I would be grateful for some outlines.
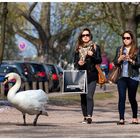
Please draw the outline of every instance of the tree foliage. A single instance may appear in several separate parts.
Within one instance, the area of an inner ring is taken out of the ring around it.
[[[140,12],[140,3],[120,2],[117,3],[113,2],[102,2],[98,3],[90,2],[86,3],[82,2],[57,3],[51,2],[53,3],[45,2],[39,3],[33,2],[35,3],[10,3],[11,9],[12,11],[10,16],[15,18],[13,20],[9,18],[10,22],[11,23],[7,26],[12,25],[11,31],[21,36],[33,44],[36,48],[38,53],[38,58],[44,58],[39,61],[54,62],[58,63],[59,59],[67,59],[70,63],[72,56],[72,52],[80,29],[87,26],[91,28],[93,32],[94,36],[96,40],[107,51],[111,49],[114,51],[114,46],[118,45],[120,41],[119,37],[121,33],[125,30],[132,30],[137,37],[139,32]]]

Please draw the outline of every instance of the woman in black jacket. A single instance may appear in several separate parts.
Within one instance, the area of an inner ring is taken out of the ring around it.
[[[124,118],[125,110],[126,91],[127,89],[128,91],[128,98],[131,105],[132,113],[132,123],[134,124],[138,124],[137,114],[138,110],[138,105],[136,99],[136,95],[139,82],[139,77],[140,59],[140,52],[135,42],[134,36],[131,31],[125,31],[122,35],[123,46],[117,48],[115,57],[114,62],[115,65],[120,65],[122,71],[118,81],[117,80],[117,85],[119,96],[118,107],[120,119],[120,121],[116,124],[120,125],[124,125],[125,123],[125,116]]]
[[[87,90],[88,88],[88,93],[86,94],[80,94],[81,98],[81,105],[82,111],[84,118],[83,123],[88,123],[89,125],[92,121],[92,117],[94,104],[93,101],[93,97],[96,87],[96,82],[98,79],[98,73],[96,68],[95,67],[96,64],[100,64],[102,61],[101,56],[101,52],[99,46],[94,44],[92,41],[92,36],[91,31],[87,28],[85,28],[80,34],[78,38],[78,41],[75,52],[74,65],[76,69],[81,70],[86,70],[87,72],[87,81],[88,85]]]

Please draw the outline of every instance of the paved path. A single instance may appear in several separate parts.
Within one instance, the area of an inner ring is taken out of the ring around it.
[[[22,116],[20,112],[13,108],[8,106],[4,106],[0,108],[0,137],[3,138],[58,138],[106,138],[110,137],[115,138],[127,138],[136,137],[136,138],[140,137],[140,124],[136,125],[132,125],[131,122],[131,114],[130,105],[128,101],[126,103],[126,125],[122,126],[115,125],[117,120],[118,122],[117,100],[117,93],[113,93],[116,94],[116,98],[110,99],[109,99],[102,101],[101,100],[95,101],[95,107],[93,119],[93,123],[91,124],[82,124],[81,122],[83,118],[81,112],[80,105],[74,105],[60,106],[48,105],[48,111],[49,115],[48,117],[44,116],[40,116],[38,120],[38,126],[32,126],[32,123],[35,116],[27,116],[27,120],[28,126],[23,126],[22,123],[23,121]],[[140,105],[140,98],[138,96],[139,103],[139,107]]]

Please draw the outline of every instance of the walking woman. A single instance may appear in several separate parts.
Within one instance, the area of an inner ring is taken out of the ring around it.
[[[94,44],[92,41],[92,36],[91,32],[88,28],[84,28],[86,29],[83,29],[78,38],[77,46],[76,47],[75,52],[74,65],[76,69],[81,70],[86,70],[87,72],[87,78],[88,86],[87,84],[88,93],[86,94],[80,94],[81,100],[81,106],[84,119],[83,118],[83,123],[88,123],[89,125],[92,121],[93,108],[94,106],[93,97],[96,87],[96,82],[98,79],[98,73],[96,67],[95,69],[95,64],[100,64],[102,61],[101,56],[101,52],[99,46]]]
[[[117,85],[119,97],[118,106],[120,121],[116,124],[120,125],[124,125],[125,123],[125,108],[126,94],[127,89],[128,91],[128,98],[131,105],[132,113],[132,124],[138,124],[138,120],[137,116],[138,112],[138,105],[136,99],[136,95],[138,87],[139,81],[139,77],[140,59],[140,52],[136,44],[134,36],[132,32],[130,31],[125,31],[122,35],[122,39],[123,45],[116,50],[116,56],[114,60],[114,64],[116,65],[120,65],[122,70],[121,75],[118,81],[117,80]]]

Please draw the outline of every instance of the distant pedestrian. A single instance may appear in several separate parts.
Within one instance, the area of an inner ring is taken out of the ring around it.
[[[136,95],[138,87],[139,81],[139,77],[140,59],[140,52],[135,42],[135,40],[134,36],[131,31],[125,31],[122,35],[122,39],[123,45],[116,50],[116,56],[114,60],[114,64],[116,65],[120,65],[122,69],[122,72],[118,81],[117,82],[117,86],[119,95],[119,99],[118,106],[120,121],[116,124],[120,125],[124,125],[125,123],[125,115],[124,117],[125,111],[126,92],[128,89],[128,98],[131,105],[132,113],[132,123],[134,124],[138,124],[138,120],[137,116],[138,110],[138,105],[136,99]]]
[[[105,52],[101,54],[102,60],[102,62],[100,66],[104,73],[105,73],[106,79],[108,77],[109,69],[109,60],[106,53]]]
[[[91,31],[87,28],[85,28],[80,34],[78,38],[78,41],[75,52],[75,60],[74,58],[75,68],[76,68],[80,70],[87,70],[87,77],[88,85],[87,90],[88,88],[88,93],[86,94],[82,94],[80,95],[81,99],[81,105],[82,111],[84,118],[83,123],[88,123],[89,125],[92,121],[93,108],[94,106],[93,98],[96,87],[96,82],[98,79],[98,73],[96,67],[95,69],[95,64],[100,64],[102,60],[101,58],[101,54],[100,47],[92,42],[92,36]]]

